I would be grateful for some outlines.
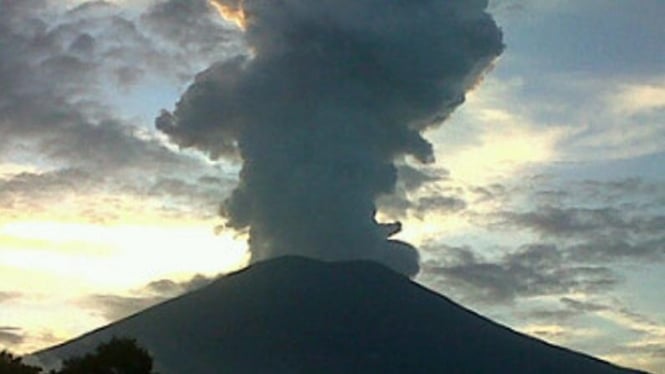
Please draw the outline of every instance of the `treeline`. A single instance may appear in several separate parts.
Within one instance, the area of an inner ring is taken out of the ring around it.
[[[114,338],[109,341],[98,345],[94,351],[81,356],[76,356],[64,360],[61,369],[44,372],[42,368],[26,364],[21,357],[16,356],[7,351],[0,352],[0,374],[156,374],[153,370],[153,359],[147,350],[139,346],[136,340],[131,338]]]

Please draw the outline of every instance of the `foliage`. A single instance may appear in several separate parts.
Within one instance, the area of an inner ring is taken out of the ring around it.
[[[0,374],[36,374],[41,372],[41,369],[37,367],[27,365],[22,362],[22,359],[5,350],[0,352]]]
[[[88,353],[81,357],[73,357],[64,361],[61,369],[53,374],[155,374],[152,370],[153,363],[152,358],[146,349],[139,346],[135,339],[127,338],[118,338],[114,337],[109,342],[100,344],[96,349],[94,353]]]
[[[114,337],[108,342],[100,344],[93,353],[88,353],[80,357],[76,356],[65,360],[60,370],[51,370],[48,374],[157,374],[152,371],[153,361],[147,350],[139,346],[134,338],[118,338]],[[43,372],[41,368],[24,364],[21,357],[16,356],[7,351],[0,351],[0,374],[39,374]]]

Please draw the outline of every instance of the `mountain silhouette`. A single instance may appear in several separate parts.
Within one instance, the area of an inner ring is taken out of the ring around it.
[[[97,344],[114,336],[135,337],[154,357],[157,370],[162,374],[275,373],[569,373],[636,373],[640,372],[621,368],[592,357],[552,345],[497,324],[421,286],[381,265],[364,261],[329,263],[297,257],[284,257],[259,263],[239,272],[223,277],[203,288],[153,307],[66,343],[35,353],[35,357],[47,364],[92,350]]]

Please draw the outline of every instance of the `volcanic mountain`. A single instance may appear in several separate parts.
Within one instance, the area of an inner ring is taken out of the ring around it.
[[[296,257],[284,257],[259,263],[239,272],[224,277],[203,288],[153,307],[64,344],[36,353],[37,358],[47,364],[92,350],[97,344],[114,336],[131,336],[149,350],[155,359],[156,369],[163,374],[274,373],[566,373],[638,373],[527,336],[495,323],[421,286],[381,265],[365,261],[335,263],[323,262]]]

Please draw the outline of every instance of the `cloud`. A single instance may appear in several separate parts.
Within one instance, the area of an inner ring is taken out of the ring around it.
[[[608,104],[614,112],[620,115],[629,116],[647,112],[665,109],[665,80],[663,82],[648,84],[630,84],[626,85],[616,93],[613,94],[608,97]]]
[[[423,247],[423,262],[418,280],[432,288],[521,331],[622,364],[660,372],[665,361],[655,356],[654,348],[663,342],[662,327],[658,320],[655,303],[625,305],[630,299],[643,293],[641,276],[649,269],[658,272],[665,258],[665,238],[663,234],[663,187],[659,176],[621,177],[614,179],[613,165],[586,165],[586,169],[579,170],[576,163],[532,170],[513,180],[505,179],[493,184],[465,185],[467,205],[461,219],[468,218],[475,225],[461,232],[447,233],[443,230],[431,236],[430,242]],[[640,308],[650,308],[647,319]],[[451,181],[455,180],[455,169],[451,169]]]
[[[433,182],[435,182],[448,179],[449,175],[449,171],[442,169],[435,169],[431,168],[425,169],[415,167],[405,163],[397,165],[398,180],[397,185],[402,186],[405,191],[414,191]]]
[[[615,307],[599,313],[607,320],[631,332],[631,338],[621,342],[615,346],[608,350],[607,354],[603,355],[606,359],[611,359],[624,365],[639,366],[654,372],[660,372],[665,366],[665,358],[662,347],[665,347],[665,325],[661,322],[640,313],[632,311],[624,307]]]
[[[10,164],[20,165],[15,172],[3,172],[0,178],[0,210],[6,219],[80,219],[104,222],[126,219],[136,211],[136,201],[141,200],[149,214],[210,219],[217,211],[214,202],[229,195],[230,187],[236,183],[232,172],[221,171],[219,166],[203,161],[199,157],[177,152],[141,118],[166,87],[180,85],[193,78],[194,72],[210,63],[241,52],[240,46],[234,43],[233,31],[203,2],[157,2],[146,8],[132,8],[131,4],[92,1],[75,5],[36,0],[4,3],[0,18],[0,81],[4,83],[0,95],[0,149],[1,167]],[[194,34],[178,39],[171,31],[195,26],[198,31],[208,30],[198,40]],[[221,173],[219,185],[197,185],[198,178]],[[168,12],[183,10],[190,13],[176,15]]]
[[[144,289],[148,291],[165,296],[175,296],[201,288],[212,282],[214,278],[204,276],[200,274],[196,274],[189,280],[178,282],[168,279],[163,279],[151,282]]]
[[[22,295],[21,294],[14,292],[8,292],[0,291],[0,304],[4,303],[11,300],[18,298]]]
[[[556,150],[559,160],[570,161],[589,161],[629,159],[664,152],[663,142],[659,141],[665,133],[663,122],[665,111],[662,103],[663,69],[645,77],[623,76],[617,73],[604,77],[569,76],[552,74],[545,79],[543,93],[525,89],[513,100],[527,100],[524,95],[533,95],[532,102],[542,102],[544,105],[533,105],[536,109],[531,109],[530,118],[542,128],[550,127],[550,122],[554,120],[567,130],[559,140]],[[642,74],[644,71],[637,71],[633,74]]]
[[[564,208],[549,206],[544,206],[536,210],[525,212],[506,212],[502,215],[505,223],[527,228],[546,235],[559,236],[577,235],[592,232],[611,230],[629,230],[635,228],[633,224],[625,221],[620,211],[617,209],[607,207],[594,209],[590,208]]]
[[[519,314],[525,318],[538,320],[542,320],[560,322],[568,321],[570,319],[586,315],[592,313],[596,313],[613,309],[611,307],[599,301],[595,301],[583,299],[577,299],[566,296],[559,298],[556,307],[549,305],[545,308],[539,307],[520,313]]]
[[[142,139],[136,135],[136,128],[111,115],[101,103],[87,98],[93,95],[99,96],[104,69],[114,64],[114,55],[124,48],[132,45],[135,39],[143,39],[130,21],[110,15],[101,18],[81,18],[80,12],[61,15],[65,20],[57,24],[49,13],[50,9],[45,3],[41,6],[46,11],[38,12],[39,7],[8,6],[0,17],[0,41],[3,45],[0,79],[5,87],[0,94],[0,132],[4,140],[1,150],[16,152],[17,148],[31,147],[45,156],[70,162],[119,165],[134,161],[140,161],[142,157],[155,158],[168,162],[179,158],[155,141]],[[103,35],[91,36],[87,31],[92,28],[102,28],[101,34],[108,32],[123,40],[123,47],[100,45]],[[94,50],[94,55],[87,55],[84,50]]]
[[[492,200],[504,197],[508,192],[507,187],[499,183],[493,183],[488,185],[474,186],[470,188],[471,192],[479,196],[479,200]]]
[[[0,326],[0,343],[11,346],[12,345],[18,345],[22,343],[25,338],[23,334],[21,329],[16,327]]]
[[[451,117],[449,125],[437,131],[432,131],[430,136],[436,144],[436,156],[440,161],[440,165],[451,171],[451,178],[471,185],[485,185],[508,179],[526,170],[558,160],[562,157],[560,146],[574,131],[559,119],[548,117],[544,119],[533,113],[549,109],[558,113],[566,113],[566,106],[560,105],[555,109],[551,108],[555,99],[538,101],[526,94],[530,88],[521,76],[501,77],[497,70],[501,70],[502,62],[498,61],[499,66],[484,80],[482,84],[469,94],[466,103]],[[524,102],[537,102],[536,105],[525,106]]]
[[[605,310],[608,308],[607,306],[589,301],[579,300],[572,299],[572,298],[565,297],[560,300],[568,309],[573,310],[577,312],[595,312]]]
[[[231,47],[229,31],[205,2],[177,1],[159,2],[138,16],[132,16],[122,6],[106,2],[87,2],[67,10],[44,1],[30,0],[26,5],[4,4],[0,22],[0,42],[3,46],[0,73],[3,89],[0,93],[0,134],[4,139],[0,153],[13,157],[17,154],[32,156],[36,153],[50,161],[65,163],[70,167],[87,166],[105,170],[132,167],[143,169],[149,167],[161,169],[174,167],[184,169],[196,164],[183,155],[174,153],[139,125],[121,117],[128,114],[123,108],[113,108],[111,102],[123,102],[115,98],[129,86],[149,85],[150,74],[159,76],[160,80],[181,84],[193,76],[193,72],[210,59],[221,59],[238,52],[238,47]],[[202,33],[179,39],[155,25],[170,26],[175,30],[190,30]],[[193,22],[202,25],[195,31]],[[195,50],[183,51],[183,45]]]
[[[496,260],[487,260],[480,257],[468,247],[458,247],[440,246],[434,250],[440,254],[439,258],[430,259],[423,264],[422,277],[429,278],[453,288],[464,298],[475,302],[492,303],[501,303],[512,302],[519,298],[524,298],[547,295],[564,295],[577,292],[588,292],[592,293],[612,289],[620,280],[609,267],[568,262],[564,253],[555,245],[534,244],[522,246],[514,251],[506,253]]]
[[[449,184],[449,173],[446,169],[418,166],[413,166],[406,163],[397,165],[397,181],[393,191],[389,194],[381,195],[377,201],[378,209],[382,216],[397,220],[411,217],[415,217],[422,220],[429,214],[452,214],[465,209],[468,205],[462,196],[462,191],[452,188]]]
[[[86,298],[82,306],[94,309],[100,313],[102,317],[109,321],[115,321],[126,317],[168,299],[164,297],[152,296],[145,296],[137,297],[114,295],[93,295]]]
[[[89,187],[89,182],[91,179],[91,175],[82,170],[74,169],[64,169],[41,173],[22,172],[0,180],[0,200],[6,205],[13,205],[15,195],[24,194],[28,196],[37,196],[41,194],[58,196],[66,191],[77,192]]]
[[[213,158],[241,156],[244,162],[239,186],[223,206],[231,228],[249,228],[249,241],[254,261],[286,254],[301,254],[330,260],[365,258],[380,261],[401,272],[412,275],[418,271],[416,250],[407,244],[386,239],[396,225],[381,225],[375,221],[375,198],[393,190],[396,180],[395,156],[410,155],[425,163],[433,157],[431,146],[419,132],[440,122],[464,101],[465,93],[477,83],[485,69],[502,51],[501,33],[485,10],[486,2],[395,2],[388,5],[382,2],[284,1],[277,6],[262,0],[237,1],[219,0],[218,5],[241,10],[247,20],[245,38],[252,55],[215,64],[200,74],[181,98],[173,112],[164,111],[156,121],[156,126],[181,147],[198,149]]]
[[[428,211],[435,211],[439,212],[450,213],[457,212],[463,210],[467,207],[466,201],[462,199],[457,197],[445,196],[437,195],[439,196],[433,196],[423,197],[418,200],[418,205],[417,209],[419,212]]]
[[[205,286],[215,279],[198,274],[187,280],[178,282],[170,279],[162,279],[151,282],[139,289],[132,291],[129,295],[107,294],[96,294],[85,297],[81,302],[83,307],[94,310],[108,321],[115,321],[126,317],[149,307],[185,293],[198,289]]]
[[[600,263],[608,261],[629,260],[640,260],[651,261],[665,259],[665,238],[661,232],[665,224],[665,216],[663,212],[653,213],[646,212],[642,209],[620,209],[609,206],[594,208],[544,206],[532,211],[520,212],[499,212],[500,222],[497,227],[527,229],[549,240],[555,240],[563,245],[562,249],[571,260],[590,263]],[[628,184],[615,184],[614,187],[622,189],[633,188],[632,182]]]
[[[643,240],[627,239],[622,239],[615,237],[597,240],[590,240],[583,243],[571,246],[566,250],[570,253],[570,257],[579,261],[594,262],[625,260],[662,261],[665,256],[665,235],[651,239]]]
[[[555,10],[560,10],[571,2],[567,0],[490,0],[490,9],[492,13],[502,18],[514,16],[524,17],[525,14],[533,14],[537,12],[547,12]]]
[[[221,178],[214,178],[215,183],[205,183],[209,176],[203,176],[193,181],[180,178],[168,177],[157,177],[154,183],[149,189],[148,195],[173,199],[181,200],[185,203],[202,210],[208,210],[209,207],[216,204],[220,196],[228,195],[228,191],[235,181]]]
[[[6,179],[0,182],[0,187],[11,186],[12,188],[0,192],[0,200],[3,204],[0,208],[4,223],[14,220],[32,220],[62,218],[68,217],[93,222],[107,222],[116,218],[118,213],[107,197],[105,206],[94,205],[94,195],[100,185],[96,183],[88,184],[86,180],[66,179],[47,181],[41,180],[40,173],[29,173],[25,175],[18,175],[13,178]],[[78,181],[82,187],[86,185],[94,187],[90,190],[84,190],[76,185]],[[76,206],[71,206],[71,201],[77,201]],[[23,185],[24,189],[16,188]],[[40,191],[39,186],[45,187]],[[50,179],[45,175],[43,179]],[[81,191],[80,196],[76,191]],[[68,210],[60,210],[61,207]]]
[[[184,218],[210,219],[216,216],[218,210],[213,207],[221,196],[227,196],[235,181],[228,178],[214,178],[217,182],[213,184],[198,182],[198,178],[194,178],[183,175],[177,178],[168,176],[166,171],[154,170],[154,176],[140,175],[140,170],[136,170],[137,175],[132,176],[134,168],[141,166],[139,162],[123,170],[121,167],[109,167],[105,169],[101,163],[96,171],[91,167],[55,169],[51,171],[10,173],[4,177],[0,177],[0,211],[5,218],[36,220],[57,214],[63,217],[66,213],[71,217],[99,223],[127,220],[137,209],[136,203],[140,200],[143,207],[142,215],[155,214]],[[142,166],[150,168],[151,161]],[[204,174],[201,178],[209,178]]]
[[[501,21],[507,42],[516,46],[507,52],[504,60],[475,94],[469,95],[469,101],[453,119],[452,125],[482,127],[473,133],[478,138],[481,130],[502,143],[487,141],[481,152],[493,153],[494,157],[519,156],[507,161],[582,161],[632,158],[662,152],[664,136],[662,94],[665,55],[659,46],[660,20],[652,14],[662,8],[655,0],[636,12],[628,12],[629,5],[617,3],[606,7],[593,6],[593,2],[550,1],[552,2],[531,1],[490,1],[493,14]],[[450,125],[437,144],[445,144],[445,136],[459,145],[459,137],[450,137],[458,132]],[[508,134],[517,124],[521,124],[524,131]],[[479,157],[473,170],[490,157]],[[604,46],[586,54],[589,45]],[[603,24],[608,28],[602,31],[590,25]],[[553,48],[538,48],[544,41]],[[446,156],[451,153],[451,147],[444,147]],[[514,12],[505,10],[520,7],[522,11]],[[471,153],[463,155],[464,159],[471,160]],[[457,171],[457,167],[446,165],[450,170]],[[562,21],[569,26],[562,29]],[[481,102],[474,102],[476,96]]]
[[[241,43],[238,30],[232,29],[220,22],[219,16],[212,8],[208,0],[169,0],[156,2],[143,13],[140,20],[147,30],[159,36],[163,42],[168,41],[173,50],[180,49],[179,53],[183,54],[183,63],[187,63],[186,54],[198,56],[204,56],[209,59],[220,59],[228,54],[225,50],[230,49],[240,51],[244,48]],[[226,45],[225,49],[219,48]]]

